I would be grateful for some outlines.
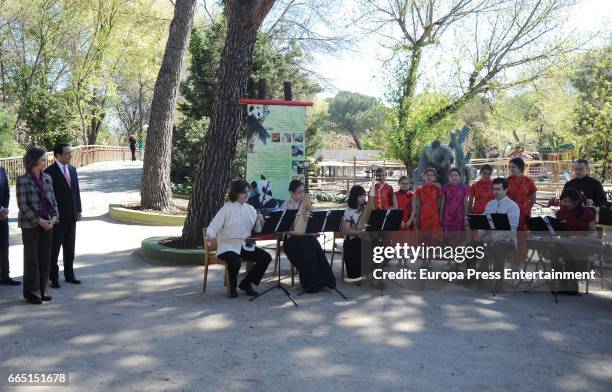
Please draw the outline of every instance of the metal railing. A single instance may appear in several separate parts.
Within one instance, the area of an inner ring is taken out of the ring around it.
[[[71,164],[77,168],[101,161],[112,161],[127,160],[131,159],[131,154],[128,147],[96,145],[84,145],[82,146],[76,146],[72,147],[72,155]],[[5,168],[9,181],[14,181],[16,177],[24,173],[23,157],[10,157],[8,158],[0,158],[0,166]],[[47,166],[54,162],[53,152],[47,152],[45,156],[47,160]]]

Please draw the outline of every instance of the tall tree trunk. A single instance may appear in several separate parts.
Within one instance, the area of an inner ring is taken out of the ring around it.
[[[202,243],[202,229],[207,225],[223,203],[226,190],[230,176],[230,168],[235,152],[239,127],[242,120],[243,112],[238,100],[245,95],[252,64],[253,51],[258,29],[275,0],[225,0],[225,11],[227,18],[228,30],[219,70],[217,88],[210,125],[205,137],[202,155],[194,181],[194,186],[181,239],[194,247]]]
[[[349,133],[353,140],[357,149],[360,150],[364,149],[363,148],[356,131],[351,130]]]
[[[138,104],[138,112],[139,110],[138,117],[138,125],[139,129],[138,134],[141,139],[143,136],[143,88],[144,84],[142,80],[142,75],[139,75],[139,83]]]
[[[408,68],[402,91],[401,98],[399,103],[398,124],[401,129],[403,127],[408,116],[411,104],[416,91],[417,77],[422,55],[422,47],[416,45],[412,51],[409,68]]]
[[[180,75],[185,53],[188,48],[193,22],[196,0],[177,0],[161,67],[155,85],[147,134],[147,153],[144,158],[143,174],[141,188],[141,208],[160,210],[168,210],[173,209],[170,177],[173,118],[180,80]]]

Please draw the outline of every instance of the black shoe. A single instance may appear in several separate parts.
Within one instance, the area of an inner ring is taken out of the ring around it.
[[[27,297],[25,298],[29,303],[34,304],[42,304],[42,300],[38,298],[31,297]]]
[[[0,285],[15,286],[17,286],[21,284],[21,282],[14,280],[13,279],[9,277],[5,277],[5,278],[0,279]]]
[[[50,284],[50,287],[56,289],[61,288],[61,287],[58,281],[56,280],[52,280]]]
[[[82,283],[81,282],[81,281],[75,278],[68,278],[64,280],[68,283],[77,284],[77,285]]]
[[[47,295],[43,295],[41,298],[42,301],[51,301],[52,299],[52,297]]]
[[[230,292],[228,296],[230,298],[236,298],[238,295],[238,291],[237,293],[236,287],[232,287],[231,289],[230,287]]]
[[[238,287],[248,295],[251,296],[257,296],[258,294],[252,287],[250,282],[243,280],[242,280],[239,285]]]

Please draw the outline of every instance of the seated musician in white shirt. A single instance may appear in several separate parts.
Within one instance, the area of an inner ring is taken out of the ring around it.
[[[518,226],[520,215],[520,210],[516,202],[515,202],[506,195],[508,190],[508,180],[505,178],[499,177],[492,180],[492,187],[495,198],[487,203],[484,214],[492,214],[494,213],[507,214],[511,229],[510,231],[493,230],[489,231],[490,239],[494,241],[509,240],[516,243],[516,231]]]
[[[499,177],[492,180],[492,187],[495,198],[487,203],[484,213],[489,214],[498,213],[507,215],[510,224],[511,230],[489,230],[485,238],[490,241],[492,255],[494,264],[493,268],[495,272],[502,272],[507,258],[516,252],[516,232],[519,222],[520,210],[517,204],[506,195],[508,190],[508,179]],[[496,291],[500,291],[503,287],[502,279],[496,282]]]
[[[207,236],[211,239],[217,238],[217,257],[226,261],[229,273],[230,297],[236,297],[237,276],[241,265],[241,258],[247,260],[254,261],[254,265],[237,287],[243,290],[247,295],[254,296],[258,294],[250,284],[259,284],[271,260],[271,256],[264,250],[255,246],[252,240],[248,240],[254,228],[256,232],[261,231],[263,218],[250,204],[246,203],[251,186],[245,180],[238,180],[231,183],[229,194],[229,201],[217,213],[207,228]]]

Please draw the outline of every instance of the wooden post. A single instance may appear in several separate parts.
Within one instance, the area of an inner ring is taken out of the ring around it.
[[[287,81],[286,80],[283,84],[284,96],[284,100],[287,101],[292,101],[292,87],[291,82]]]
[[[260,79],[258,83],[258,94],[257,98],[262,100],[267,98],[267,83],[266,79]]]
[[[357,185],[356,184],[356,156],[354,156],[353,161],[353,186]]]
[[[250,77],[249,78],[247,84],[247,98],[255,98],[256,96],[255,92],[257,88],[255,81]]]

